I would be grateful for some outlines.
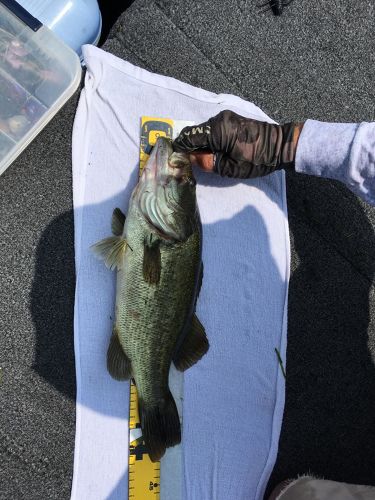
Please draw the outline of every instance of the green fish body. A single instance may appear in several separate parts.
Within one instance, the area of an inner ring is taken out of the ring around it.
[[[141,177],[131,196],[127,218],[116,208],[112,218],[112,231],[115,235],[94,245],[94,250],[110,269],[117,268],[116,307],[114,328],[107,354],[107,366],[110,373],[116,379],[125,380],[133,376],[138,390],[140,419],[143,435],[151,460],[160,460],[167,447],[177,444],[181,441],[180,421],[175,403],[168,386],[169,371],[172,360],[179,370],[188,369],[208,351],[208,341],[203,327],[195,315],[195,306],[202,280],[203,268],[201,260],[201,226],[196,199],[195,184],[190,162],[186,155],[173,153],[170,139],[159,138],[145,167]]]

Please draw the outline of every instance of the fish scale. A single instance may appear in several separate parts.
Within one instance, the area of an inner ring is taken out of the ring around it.
[[[185,370],[200,359],[208,350],[208,343],[204,328],[194,314],[202,274],[201,251],[201,225],[196,197],[196,187],[189,155],[173,152],[171,140],[159,136],[140,179],[132,193],[126,218],[119,208],[114,209],[112,217],[112,236],[104,239],[93,246],[94,253],[112,270],[117,269],[115,320],[107,355],[107,365],[109,372],[115,379],[124,380],[133,377],[137,386],[139,398],[139,411],[144,440],[152,461],[157,461],[164,455],[166,448],[181,443],[181,427],[176,403],[169,389],[168,380],[169,369],[173,359],[176,369]]]
[[[112,235],[93,246],[93,250],[109,269],[117,269],[116,308],[114,327],[107,354],[107,367],[111,376],[118,380],[136,379],[130,383],[129,446],[129,498],[142,499],[160,497],[160,459],[168,448],[181,442],[180,419],[176,405],[168,385],[168,376],[172,358],[177,370],[184,371],[198,361],[207,351],[209,347],[204,328],[195,314],[195,306],[202,280],[201,245],[201,226],[196,199],[195,183],[189,158],[185,155],[172,152],[171,141],[160,137],[173,137],[173,121],[142,118],[141,153],[140,168],[143,173],[131,196],[127,217],[118,208],[114,209],[112,220]],[[156,144],[149,157],[150,147]]]
[[[117,268],[116,313],[114,328],[107,359],[109,372],[116,378],[123,379],[132,376],[136,382],[139,398],[139,411],[143,435],[151,460],[155,461],[164,455],[166,447],[177,445],[181,440],[180,422],[176,404],[168,386],[168,376],[172,358],[179,369],[185,369],[200,358],[206,351],[207,340],[201,323],[193,317],[201,268],[201,226],[196,199],[195,183],[189,156],[173,153],[171,141],[165,138],[158,138],[140,179],[131,196],[128,213],[125,219],[119,210],[114,211],[112,226],[115,236],[103,240],[96,245],[97,253],[111,269]]]
[[[200,233],[195,233],[183,244],[179,246],[161,247],[161,273],[159,287],[153,287],[145,281],[142,273],[143,251],[143,242],[150,229],[146,225],[142,225],[143,231],[137,231],[135,235],[131,235],[131,221],[129,227],[125,224],[124,235],[132,249],[127,248],[124,268],[117,273],[118,291],[116,301],[124,304],[124,308],[117,307],[116,326],[119,332],[120,343],[131,361],[134,369],[133,375],[137,385],[139,396],[154,404],[168,389],[168,375],[173,352],[178,338],[192,306],[185,298],[193,296],[196,279],[196,273],[200,260]],[[158,379],[149,377],[149,372],[160,373],[163,383],[159,383]],[[139,219],[139,213],[129,213],[128,220],[132,217]]]

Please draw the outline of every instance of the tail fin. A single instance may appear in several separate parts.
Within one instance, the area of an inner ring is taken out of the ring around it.
[[[181,442],[181,429],[179,417],[176,405],[172,395],[168,390],[167,397],[156,406],[149,407],[140,398],[139,403],[139,411],[143,436],[151,461],[154,462],[159,461],[164,454],[167,448],[175,445]]]

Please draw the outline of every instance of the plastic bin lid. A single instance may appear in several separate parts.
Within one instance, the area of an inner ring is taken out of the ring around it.
[[[81,67],[79,58],[75,52],[66,45],[36,19],[32,17],[18,4],[12,0],[0,0],[0,175],[8,167],[72,95],[79,85],[81,77]]]

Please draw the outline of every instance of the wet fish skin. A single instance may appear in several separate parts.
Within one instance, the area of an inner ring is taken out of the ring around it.
[[[112,376],[119,379],[134,378],[138,391],[140,416],[144,439],[153,462],[159,460],[167,447],[179,443],[181,439],[180,422],[176,406],[168,386],[168,376],[172,359],[180,370],[184,370],[200,359],[208,351],[208,341],[203,327],[194,314],[203,272],[201,258],[201,224],[196,199],[195,182],[188,156],[172,153],[171,141],[159,138],[146,165],[140,180],[132,194],[126,219],[117,208],[114,213],[111,226],[115,236],[98,243],[94,249],[110,268],[117,268],[116,307],[115,322],[107,357],[107,367]]]

